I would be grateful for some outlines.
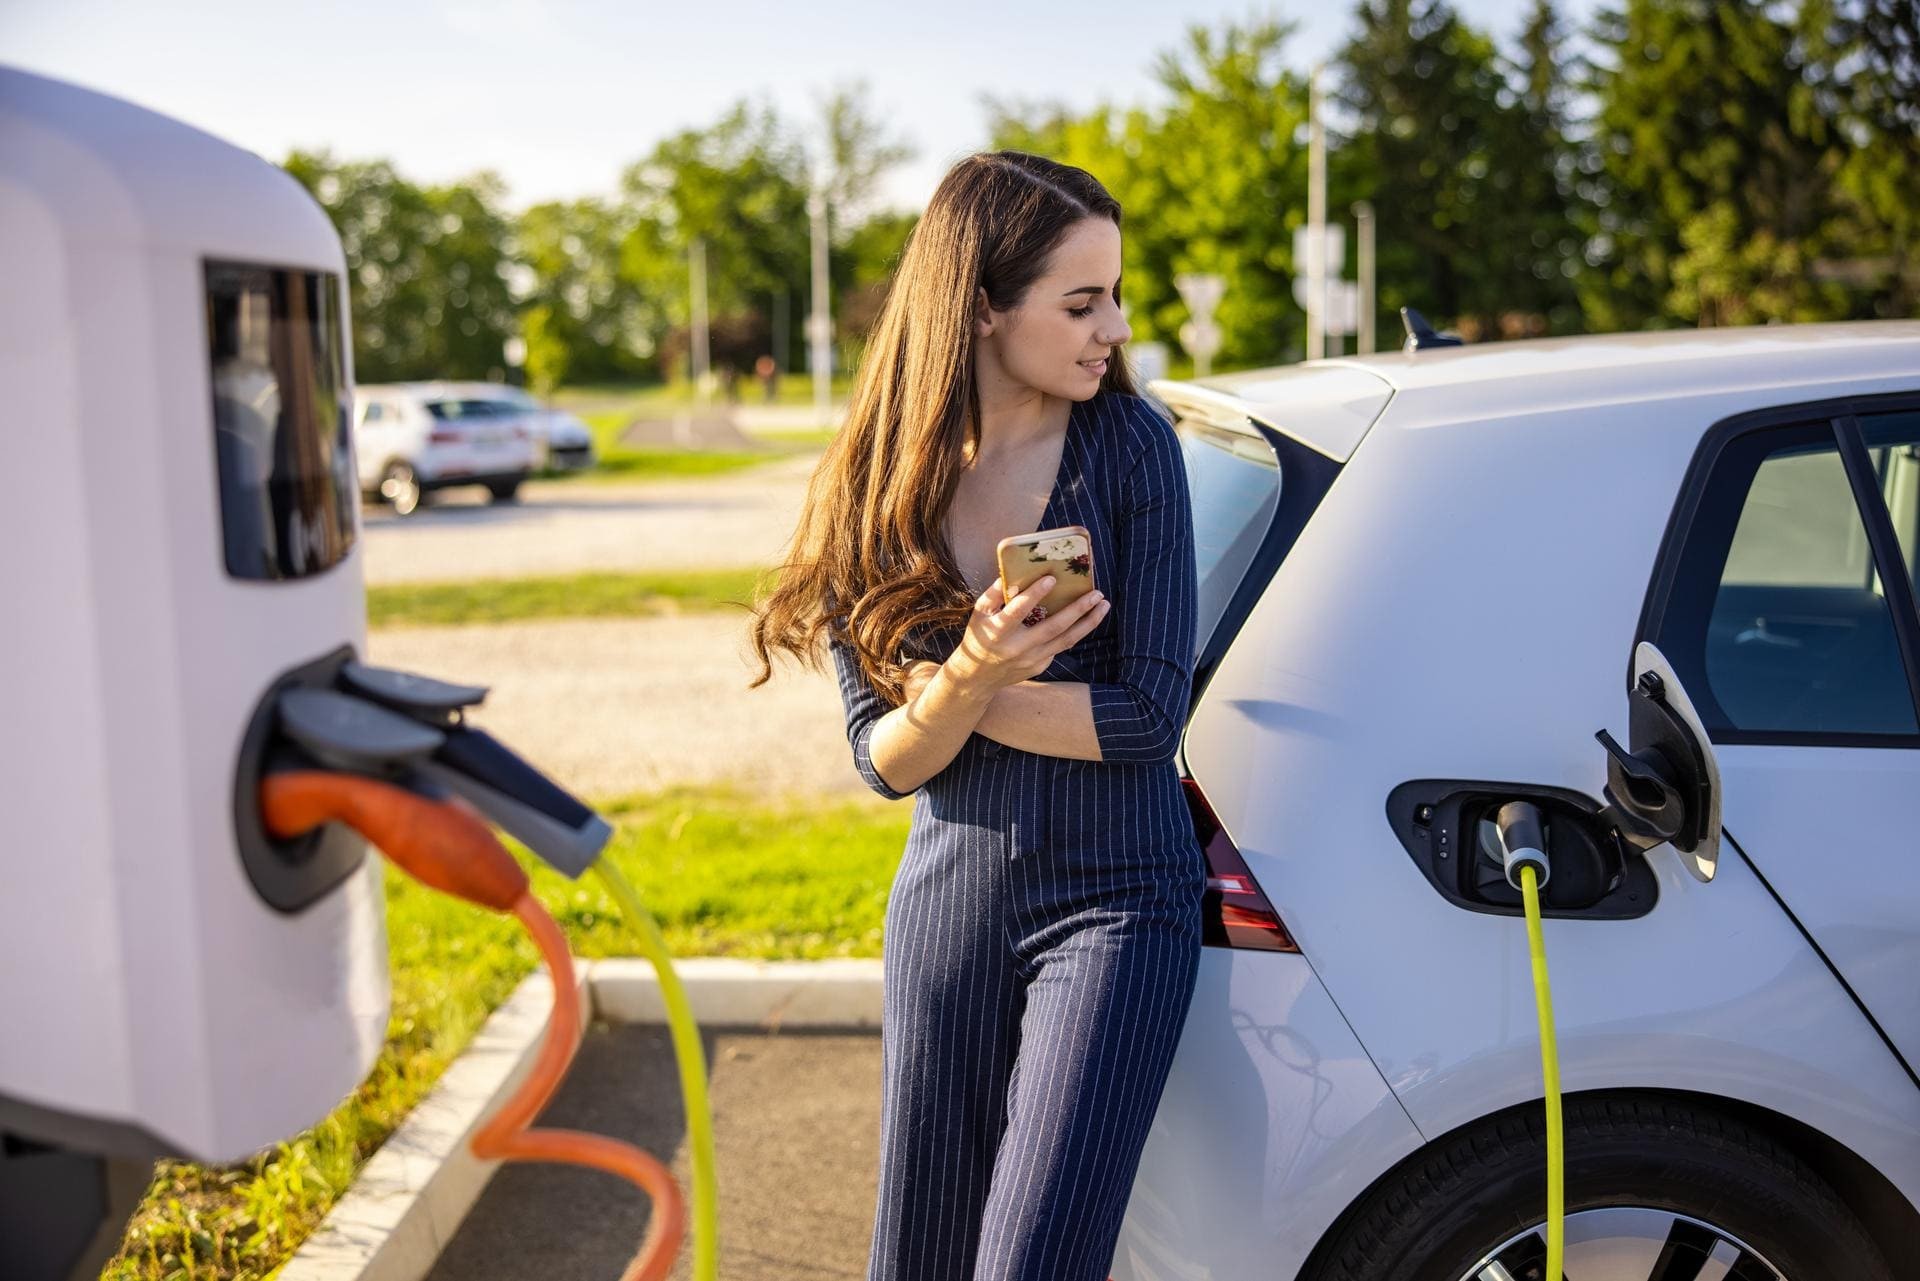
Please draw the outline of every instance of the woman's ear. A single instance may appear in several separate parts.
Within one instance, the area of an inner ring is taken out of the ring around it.
[[[992,333],[994,326],[988,296],[983,287],[977,287],[975,301],[973,318],[976,337],[984,338]]]

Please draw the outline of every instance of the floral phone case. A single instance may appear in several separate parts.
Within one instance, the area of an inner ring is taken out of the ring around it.
[[[1052,573],[1056,583],[1022,623],[1030,626],[1095,588],[1092,570],[1090,534],[1084,526],[1075,525],[1008,537],[998,542],[997,553],[1004,596],[1010,599],[1040,576]]]

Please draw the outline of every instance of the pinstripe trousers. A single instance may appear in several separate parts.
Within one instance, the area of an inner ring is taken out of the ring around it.
[[[1181,1033],[1197,977],[1204,862],[1195,844],[1140,856],[1087,847],[1020,854],[994,839],[909,848],[895,881],[886,923],[880,1188],[868,1278],[876,1281],[1103,1281],[1108,1272],[1139,1160]]]

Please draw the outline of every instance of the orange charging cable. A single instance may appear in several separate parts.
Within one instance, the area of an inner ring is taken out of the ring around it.
[[[664,1164],[637,1147],[605,1136],[574,1131],[529,1129],[555,1092],[574,1055],[583,1021],[571,957],[560,928],[532,894],[526,873],[499,842],[484,819],[457,796],[438,802],[394,785],[359,776],[312,770],[271,774],[261,781],[261,809],[266,829],[279,839],[292,839],[331,819],[357,830],[405,872],[426,885],[488,909],[518,916],[540,950],[552,977],[555,1004],[531,1075],[471,1139],[470,1149],[481,1158],[569,1163],[601,1169],[628,1179],[648,1194],[654,1207],[648,1232],[621,1281],[663,1281],[687,1231],[682,1194]]]

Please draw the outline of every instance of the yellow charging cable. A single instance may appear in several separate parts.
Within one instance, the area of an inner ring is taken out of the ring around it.
[[[1547,1141],[1547,1258],[1544,1276],[1558,1280],[1563,1274],[1564,1238],[1564,1157],[1561,1095],[1552,1003],[1541,920],[1536,868],[1531,862],[1523,863],[1520,870],[1537,1013],[1540,1029],[1542,1063],[1544,1076]]]
[[[693,1281],[717,1281],[717,1178],[706,1066],[699,1031],[660,931],[626,877],[603,856],[592,865],[638,939],[642,953],[655,969],[668,1019],[685,1105],[691,1151],[693,1264]]]

